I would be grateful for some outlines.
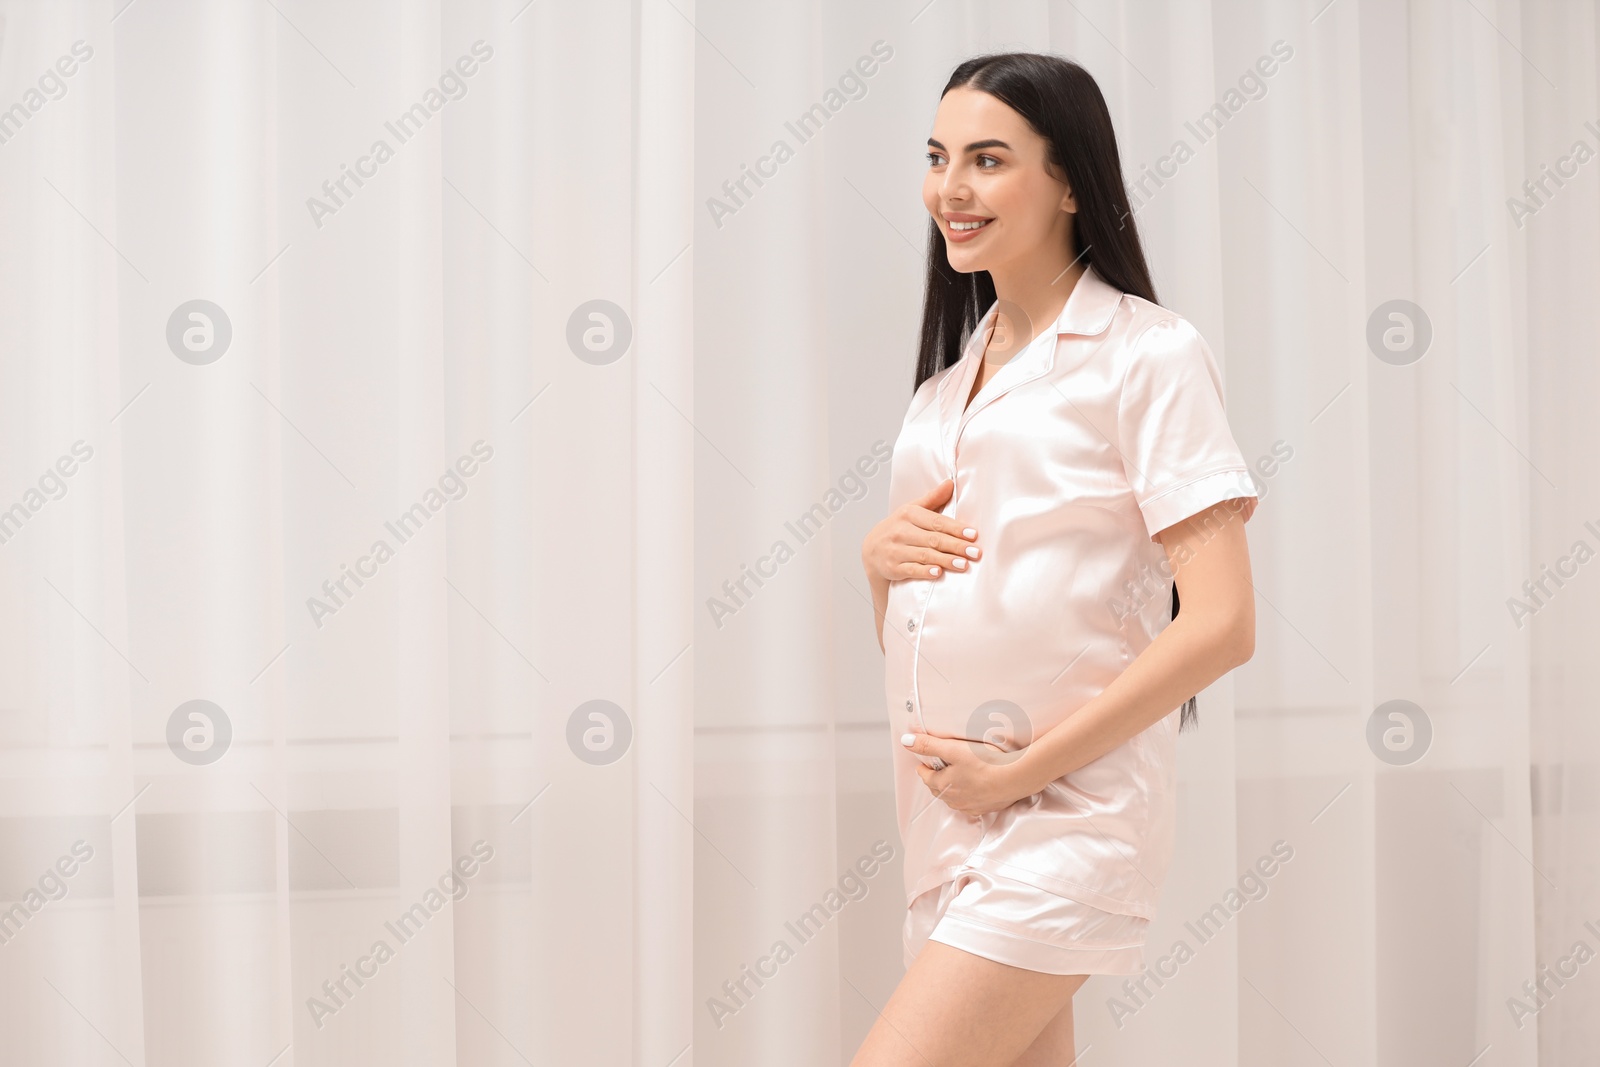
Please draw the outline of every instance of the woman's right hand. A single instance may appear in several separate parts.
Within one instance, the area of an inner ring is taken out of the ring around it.
[[[970,543],[977,538],[977,531],[935,510],[944,506],[953,492],[954,479],[946,479],[924,497],[902,505],[872,529],[863,542],[862,559],[869,578],[892,581],[916,578],[937,578],[946,568],[962,572],[982,550]]]

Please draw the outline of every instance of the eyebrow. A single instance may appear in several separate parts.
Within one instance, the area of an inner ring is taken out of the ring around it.
[[[1000,148],[1011,149],[1010,145],[1002,140],[992,138],[971,143],[966,146],[965,150],[968,154],[987,148]],[[946,150],[944,145],[931,137],[927,141],[928,145],[942,150]]]

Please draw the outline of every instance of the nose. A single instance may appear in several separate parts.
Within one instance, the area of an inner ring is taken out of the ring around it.
[[[970,190],[965,168],[957,163],[951,163],[946,166],[940,188],[942,198],[947,201],[954,202],[963,202],[969,199]]]

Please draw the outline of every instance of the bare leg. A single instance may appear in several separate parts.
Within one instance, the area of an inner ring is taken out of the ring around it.
[[[1073,1002],[1069,999],[1023,1054],[1012,1063],[1011,1067],[1075,1067],[1077,1053],[1074,1040]],[[1075,976],[1082,983],[1088,976]]]
[[[1029,1067],[1035,1063],[1059,1067],[1071,1061],[1071,997],[1086,979],[1086,975],[1056,975],[1012,967],[930,940],[925,943],[851,1062],[852,1067]],[[1055,1054],[1055,1059],[1018,1060],[1026,1053],[1032,1055],[1041,1036],[1046,1040],[1038,1055]]]

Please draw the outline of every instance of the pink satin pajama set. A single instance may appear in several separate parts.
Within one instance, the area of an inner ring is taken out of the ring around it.
[[[904,939],[907,966],[929,938],[1014,966],[1060,974],[1135,974],[1143,970],[1143,946],[1174,847],[1178,709],[1107,754],[1002,810],[973,818],[938,800],[915,772],[917,757],[898,743],[904,731],[972,738],[1015,752],[1064,720],[1118,676],[1170,621],[1172,578],[1157,532],[1226,500],[1250,518],[1257,490],[1225,417],[1220,374],[1208,345],[1184,317],[1108,285],[1091,266],[1078,279],[1057,321],[996,372],[966,407],[996,308],[991,306],[957,362],[925,380],[915,394],[892,453],[891,510],[954,477],[954,495],[943,511],[977,530],[982,556],[964,570],[891,583],[884,626],[886,685],[907,904]]]

